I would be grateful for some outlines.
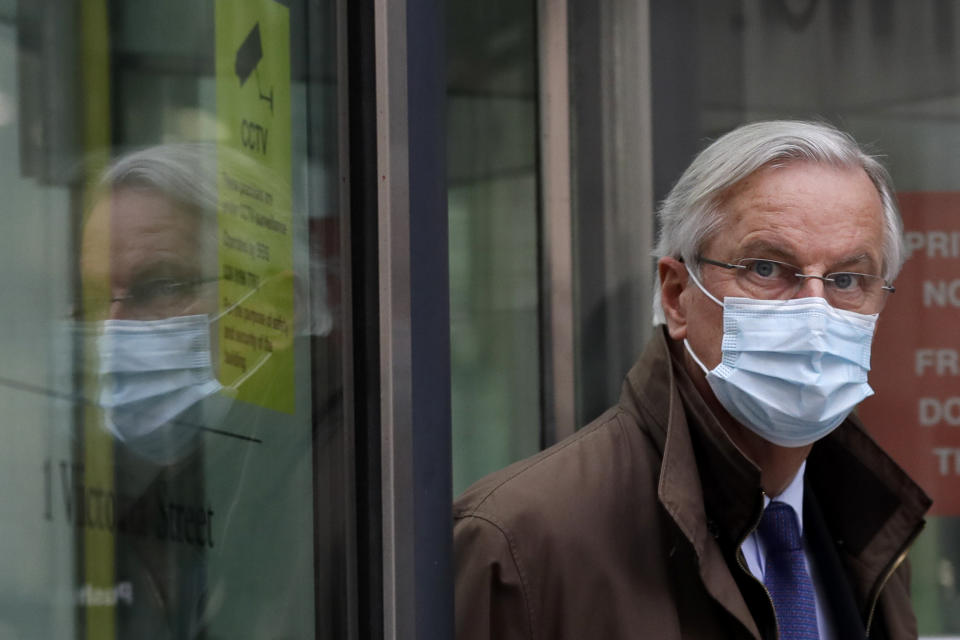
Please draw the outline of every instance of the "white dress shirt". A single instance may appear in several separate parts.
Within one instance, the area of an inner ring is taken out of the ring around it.
[[[788,504],[796,512],[804,547],[804,554],[807,570],[811,577],[816,596],[816,605],[817,623],[820,640],[835,640],[832,626],[827,617],[827,604],[821,583],[815,567],[811,571],[810,551],[804,532],[803,509],[805,460],[790,485],[778,496],[774,500]],[[747,538],[741,547],[748,568],[755,577],[762,582],[764,581],[766,548],[755,530]],[[765,494],[764,499],[764,510],[771,501]]]

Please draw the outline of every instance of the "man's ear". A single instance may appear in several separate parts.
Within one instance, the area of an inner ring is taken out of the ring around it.
[[[661,257],[658,263],[661,302],[669,334],[675,340],[683,340],[686,336],[686,308],[681,296],[687,287],[689,280],[689,276],[685,264],[672,257]]]

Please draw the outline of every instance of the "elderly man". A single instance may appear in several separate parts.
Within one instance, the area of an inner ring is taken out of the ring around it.
[[[457,638],[468,639],[708,638],[789,639],[916,638],[905,555],[920,531],[929,500],[871,439],[851,411],[868,394],[867,373],[875,324],[902,263],[901,225],[887,171],[846,135],[826,125],[797,122],[765,122],[744,126],[718,139],[693,161],[661,206],[656,319],[662,325],[627,378],[618,404],[572,437],[471,487],[455,504]]]

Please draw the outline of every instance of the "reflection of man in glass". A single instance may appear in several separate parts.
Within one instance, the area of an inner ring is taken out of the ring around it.
[[[242,308],[289,321],[271,335],[270,350],[248,350],[248,374],[306,349],[304,341],[294,350],[294,324],[289,296],[295,282],[283,263],[245,263],[233,255],[234,265],[259,274],[241,286],[234,277],[230,300],[219,271],[220,244],[218,174],[225,172],[266,193],[282,193],[271,172],[245,156],[207,144],[159,145],[121,157],[106,170],[84,227],[80,259],[83,282],[83,316],[97,328],[90,352],[98,382],[95,402],[103,408],[103,427],[115,437],[112,458],[117,499],[116,580],[132,584],[132,604],[117,603],[117,637],[150,638],[237,637],[239,629],[248,637],[299,637],[313,610],[313,541],[310,525],[311,448],[310,407],[304,402],[292,416],[268,408],[266,399],[292,391],[282,376],[241,377],[229,382],[218,366],[218,331],[229,313]],[[303,323],[314,335],[329,331],[327,324]],[[247,240],[239,230],[234,238]]]
[[[117,606],[118,633],[122,637],[195,637],[205,623],[201,620],[208,589],[206,557],[214,547],[216,518],[222,517],[206,498],[205,459],[211,454],[200,447],[202,429],[219,426],[231,401],[220,396],[211,347],[217,309],[217,204],[215,148],[204,145],[168,145],[147,149],[121,157],[106,171],[83,231],[81,254],[84,317],[96,327],[95,353],[87,357],[96,366],[96,403],[103,408],[103,425],[115,438],[113,461],[116,502],[116,574],[118,582],[131,585],[132,599]]]
[[[106,409],[106,427],[137,453],[164,463],[182,452],[204,420],[210,418],[212,404],[224,405],[223,401],[202,402],[222,388],[214,376],[210,344],[210,323],[216,311],[216,187],[212,149],[199,145],[178,145],[153,148],[126,156],[109,169],[102,180],[102,195],[94,206],[84,230],[81,258],[84,287],[85,317],[102,321],[98,343],[98,369],[101,375],[100,403]]]
[[[199,295],[200,285],[215,276],[216,254],[214,246],[208,245],[204,252],[204,239],[215,242],[216,191],[210,175],[205,181],[202,173],[212,169],[204,165],[202,146],[157,147],[128,156],[109,169],[102,181],[104,197],[95,205],[85,229],[83,244],[83,270],[87,285],[109,282],[111,288],[108,308],[97,310],[114,319],[151,320],[169,317],[212,312],[215,308],[215,297]]]

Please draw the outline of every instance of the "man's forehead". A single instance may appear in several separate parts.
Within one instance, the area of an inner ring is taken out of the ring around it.
[[[124,262],[149,262],[172,255],[195,262],[202,247],[199,216],[184,212],[175,204],[158,194],[136,190],[121,190],[103,198],[95,204],[84,226],[80,258],[84,273],[106,275],[108,269],[118,267],[118,258]]]
[[[885,231],[883,203],[874,183],[862,168],[844,168],[814,163],[796,162],[784,166],[766,167],[749,176],[729,191],[718,207],[720,222],[712,239],[706,244],[719,245],[741,252],[737,257],[766,257],[790,262],[810,258],[837,264],[879,263]]]

